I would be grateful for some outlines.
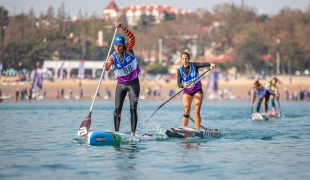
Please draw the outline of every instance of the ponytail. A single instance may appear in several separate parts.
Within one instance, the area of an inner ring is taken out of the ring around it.
[[[183,54],[188,56],[189,60],[191,57],[191,53],[190,49],[188,49],[184,50],[181,54],[182,57]]]

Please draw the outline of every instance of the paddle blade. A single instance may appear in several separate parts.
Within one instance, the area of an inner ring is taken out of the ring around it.
[[[91,113],[89,113],[89,114],[82,122],[79,129],[78,130],[77,135],[81,137],[83,137],[87,136],[89,130],[91,125]]]

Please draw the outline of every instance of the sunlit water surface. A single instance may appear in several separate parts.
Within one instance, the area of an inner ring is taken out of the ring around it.
[[[151,120],[145,124],[146,119],[152,114],[163,101],[153,102],[140,101],[138,109],[139,119],[137,133],[149,133],[158,137],[157,141],[127,141],[115,146],[110,145],[100,146],[90,146],[86,144],[86,139],[76,136],[77,130],[83,120],[88,114],[91,101],[36,102],[23,102],[5,101],[0,104],[0,128],[1,132],[0,145],[0,179],[103,179],[210,179],[310,179],[310,121],[309,102],[282,102],[281,111],[287,117],[263,122],[249,120],[251,109],[248,102],[228,101],[204,101],[201,111],[203,126],[220,129],[223,135],[217,139],[170,139],[164,136],[164,132],[167,128],[180,125],[183,112],[182,101],[171,101],[158,110]],[[92,113],[92,121],[91,130],[113,130],[113,119],[114,101],[100,101],[95,103]],[[123,112],[123,119],[120,132],[129,133],[129,102],[125,101]],[[194,125],[190,121],[190,127]]]

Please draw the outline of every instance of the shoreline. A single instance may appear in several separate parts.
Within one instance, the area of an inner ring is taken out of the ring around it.
[[[41,101],[57,101],[61,102],[63,100],[82,100],[80,101],[92,100],[95,94],[98,83],[98,79],[85,79],[81,80],[81,85],[79,79],[66,79],[62,80],[56,80],[53,82],[46,80],[43,81],[43,89],[38,91],[42,97],[43,95],[43,91],[46,90],[46,97]],[[241,77],[237,79],[231,79],[227,81],[222,77],[218,82],[219,88],[227,99],[220,99],[229,101],[236,100],[247,100],[249,91],[251,90],[252,85],[255,81],[255,79],[248,79],[244,77]],[[177,87],[176,79],[168,82],[161,80],[140,80],[140,84],[141,88],[140,93],[140,99],[145,101],[149,100],[154,101],[154,94],[153,96],[154,89],[160,89],[160,96],[158,96],[156,100],[160,100],[164,101],[169,99],[169,91],[172,90],[176,93],[180,91],[181,89]],[[292,92],[296,93],[302,90],[310,91],[310,76],[293,76],[291,83],[288,75],[279,77],[281,83],[278,84],[281,99],[286,99],[284,88],[287,88],[290,94]],[[15,92],[18,87],[19,92],[23,89],[29,90],[31,87],[31,82],[15,82],[13,77],[2,77],[0,81],[0,89],[2,92],[2,96],[8,95],[11,96],[10,100],[15,100]],[[108,95],[107,91],[110,91],[111,95],[109,101],[113,101],[115,88],[117,83],[116,80],[103,80],[99,89],[100,97],[96,100],[101,100],[105,101]],[[213,100],[213,97],[218,95],[219,91],[212,94],[206,92],[207,83],[207,79],[205,76],[202,81],[204,97],[209,100]],[[64,98],[55,99],[56,90],[64,89]],[[182,91],[181,93],[171,100],[182,100]],[[83,89],[83,98],[77,99],[80,94],[80,89]],[[151,95],[146,93],[146,88],[151,88]],[[264,85],[266,83],[268,78],[259,81]],[[70,88],[72,88],[72,96],[70,97]],[[228,99],[232,97],[236,99]],[[69,97],[70,99],[65,99]]]

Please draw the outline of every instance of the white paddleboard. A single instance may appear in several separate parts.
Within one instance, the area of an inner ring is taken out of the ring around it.
[[[263,121],[267,121],[267,120],[275,118],[279,118],[283,117],[283,115],[278,113],[276,114],[275,114],[272,112],[268,112],[266,113],[253,113],[251,116],[251,120]]]

